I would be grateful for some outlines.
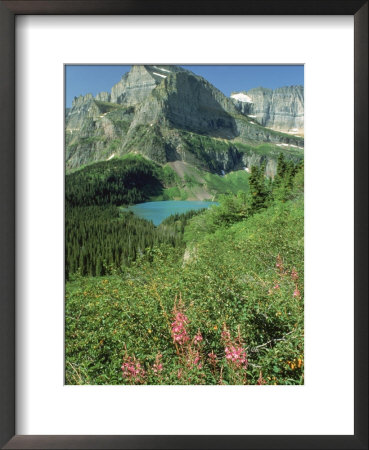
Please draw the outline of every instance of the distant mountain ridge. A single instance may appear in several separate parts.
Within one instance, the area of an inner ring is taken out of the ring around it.
[[[287,157],[294,159],[301,159],[303,154],[303,139],[292,135],[283,134],[262,126],[262,117],[256,122],[250,115],[250,111],[260,115],[266,108],[251,109],[244,106],[244,102],[226,96],[205,79],[177,66],[141,65],[132,67],[109,92],[103,92],[94,97],[90,94],[75,98],[66,118],[66,165],[68,169],[130,153],[138,153],[160,164],[178,161],[182,161],[203,169],[216,172],[235,170],[265,161],[267,165],[267,170],[272,176],[275,172],[277,150],[285,152]]]
[[[231,97],[238,110],[249,117],[254,118],[263,126],[284,132],[303,136],[304,132],[304,87],[300,85],[298,86],[291,86],[281,87],[273,90],[260,87],[252,89],[248,91],[232,92]]]

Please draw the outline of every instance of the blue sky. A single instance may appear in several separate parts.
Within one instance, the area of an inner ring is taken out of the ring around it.
[[[304,84],[304,65],[299,65],[188,65],[183,67],[188,69],[197,74],[202,76],[224,93],[228,97],[232,91],[248,90],[252,88],[260,86],[273,89],[284,86]],[[66,68],[66,106],[70,107],[74,97],[91,93],[95,96],[99,92],[106,91],[110,92],[112,86],[117,83],[125,72],[129,71],[131,66],[123,65],[68,65]]]

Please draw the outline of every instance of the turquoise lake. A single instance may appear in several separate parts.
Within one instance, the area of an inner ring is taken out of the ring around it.
[[[155,226],[159,225],[164,219],[173,214],[180,214],[192,210],[207,208],[213,205],[217,205],[217,202],[195,201],[176,201],[167,201],[147,202],[134,205],[127,208],[135,214],[140,217],[153,222]]]

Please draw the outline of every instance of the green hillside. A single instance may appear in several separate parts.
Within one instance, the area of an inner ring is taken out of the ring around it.
[[[184,224],[196,213],[185,214],[175,220],[181,224],[168,222],[157,228],[151,223],[139,218],[131,213],[123,212],[120,206],[154,200],[186,199],[193,198],[201,194],[206,198],[216,199],[220,193],[235,193],[240,190],[247,191],[249,174],[244,171],[230,173],[223,177],[190,167],[182,178],[167,164],[163,167],[138,155],[129,155],[124,157],[88,165],[66,175],[65,193],[66,203],[65,221],[66,253],[65,275],[67,280],[71,274],[79,273],[84,276],[99,276],[122,270],[148,249],[156,245],[165,243],[173,247],[184,245],[182,237]]]
[[[121,271],[102,277],[83,277],[74,274],[66,284],[66,384],[303,384],[303,321],[304,237],[303,166],[295,166],[280,159],[276,178],[273,183],[265,177],[262,169],[253,168],[249,178],[250,192],[219,196],[220,206],[211,208],[185,222],[184,229],[185,247],[159,243],[141,254]]]

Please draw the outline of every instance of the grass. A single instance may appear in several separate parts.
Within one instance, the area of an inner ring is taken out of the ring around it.
[[[66,384],[221,384],[303,384],[303,200],[301,195],[291,201],[277,204],[262,212],[227,228],[220,227],[213,235],[205,235],[193,248],[189,247],[185,260],[181,249],[155,248],[137,261],[121,275],[95,278],[77,277],[66,284]],[[248,367],[240,366],[225,357],[224,324],[235,347],[240,339],[247,351]],[[186,345],[174,345],[173,340],[173,323],[179,310],[186,316],[185,328],[190,340]],[[122,377],[121,365],[123,361],[145,371],[141,378]],[[211,353],[216,354],[216,364],[212,364]],[[155,372],[159,359],[163,369]],[[202,342],[194,340],[200,331]]]
[[[107,102],[96,100],[94,100],[94,101],[99,108],[102,113],[107,113],[115,110],[122,109],[122,106],[118,104],[114,103]]]
[[[248,182],[249,174],[244,170],[237,171],[231,172],[224,176],[220,176],[215,174],[207,173],[204,176],[206,181],[206,185],[210,192],[215,192],[215,198],[217,198],[219,194],[230,193],[236,194],[239,191],[247,192],[249,187]]]

